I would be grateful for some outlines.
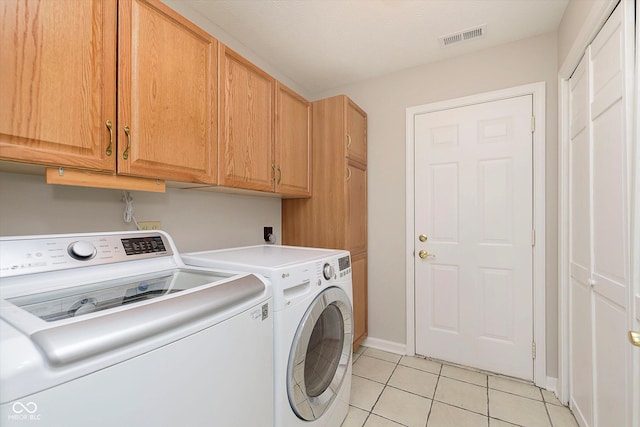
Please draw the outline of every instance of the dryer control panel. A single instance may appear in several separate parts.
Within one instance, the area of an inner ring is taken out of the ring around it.
[[[339,271],[339,277],[343,277],[351,272],[351,269],[350,256],[343,256],[345,257],[341,257],[338,259]]]

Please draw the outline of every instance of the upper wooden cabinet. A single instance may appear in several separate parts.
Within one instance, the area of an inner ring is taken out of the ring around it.
[[[119,0],[118,21],[118,173],[131,175],[163,178],[178,181],[208,183],[215,183],[217,158],[217,41],[200,29],[157,0]]]
[[[220,92],[219,185],[264,191],[274,191],[275,167],[274,160],[274,143],[275,79],[224,45],[220,44],[219,54],[220,68]]]
[[[157,0],[97,0],[75,1],[31,0],[4,0],[0,33],[0,146],[0,158],[31,163],[70,167],[189,182],[215,183],[217,99],[216,40]]]
[[[276,192],[283,194],[295,196],[310,196],[311,189],[311,103],[282,84],[276,83],[276,134],[275,138]]]
[[[344,97],[345,121],[346,155],[349,159],[357,161],[363,164],[367,164],[367,129],[367,123],[366,114],[363,110],[347,97]]]
[[[229,48],[221,44],[219,52],[220,74],[219,184],[224,186],[271,192],[294,196],[306,196],[310,195],[311,129],[311,107],[310,103]]]
[[[105,120],[110,120],[115,138],[116,122],[116,1],[92,0],[76,1],[25,0],[3,0],[1,10],[0,47],[0,159],[50,165],[78,167],[106,171],[116,171],[115,141],[112,147],[112,154],[108,156],[109,135]]]

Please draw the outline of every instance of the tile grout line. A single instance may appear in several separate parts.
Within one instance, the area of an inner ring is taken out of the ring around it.
[[[491,427],[490,426],[491,422],[490,421],[490,405],[489,386],[489,375],[486,375],[486,379],[487,401],[487,426]]]
[[[384,384],[382,390],[380,394],[372,406],[370,411],[369,411],[364,423],[363,426],[365,425],[370,417],[373,413],[373,410],[379,401],[381,397],[388,385],[388,383],[396,370],[402,357],[402,355],[395,364],[394,368]],[[378,360],[382,360],[390,363],[394,363],[387,360],[378,358],[371,356],[367,356]],[[364,356],[367,350],[361,353],[361,357]],[[387,419],[387,418],[381,416],[376,414],[373,414],[382,418]],[[393,420],[388,420],[395,423],[400,424]]]
[[[541,396],[543,400],[544,408],[545,406],[545,411],[547,415],[549,421],[550,427],[553,427],[553,423],[554,424],[550,414],[549,409],[545,400],[541,389],[539,389],[540,391]]]
[[[440,363],[440,368],[438,373],[438,377],[436,381],[436,385],[434,388],[433,395],[431,399],[431,402],[427,417],[425,424],[425,427],[428,427],[428,424],[431,413],[432,412],[436,394],[442,373],[443,368],[444,364]]]

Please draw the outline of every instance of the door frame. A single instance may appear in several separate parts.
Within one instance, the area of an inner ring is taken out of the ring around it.
[[[545,149],[546,133],[545,115],[546,111],[545,104],[546,97],[545,81],[448,100],[406,108],[406,238],[405,242],[406,276],[406,317],[407,342],[406,351],[408,355],[415,355],[415,273],[414,268],[415,204],[414,200],[415,190],[414,180],[415,148],[414,119],[416,115],[442,110],[462,107],[526,95],[532,95],[535,124],[533,135],[533,227],[535,231],[535,243],[533,251],[533,338],[536,345],[536,356],[533,362],[534,368],[534,383],[540,387],[547,388],[546,365],[546,313],[545,288],[546,284],[545,269],[546,242],[545,213],[546,206],[545,195]]]

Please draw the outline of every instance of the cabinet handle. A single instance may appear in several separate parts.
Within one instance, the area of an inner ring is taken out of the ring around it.
[[[124,131],[127,137],[127,146],[123,154],[123,155],[124,160],[127,160],[129,156],[129,152],[131,143],[130,134],[130,129],[128,126],[124,126]]]
[[[277,166],[278,177],[277,182],[278,186],[281,183],[282,173],[280,166]]]
[[[109,139],[109,144],[106,150],[106,155],[111,157],[112,153],[113,137],[112,122],[108,119],[107,119],[105,124],[109,131],[110,136]]]
[[[273,164],[271,165],[272,169],[272,182],[275,186],[276,180],[276,168],[275,164]]]
[[[352,138],[351,138],[350,134],[345,135],[347,136],[347,148],[348,150],[351,146],[352,142]]]
[[[352,174],[351,168],[347,167],[347,174],[346,181],[349,182],[351,178]]]

